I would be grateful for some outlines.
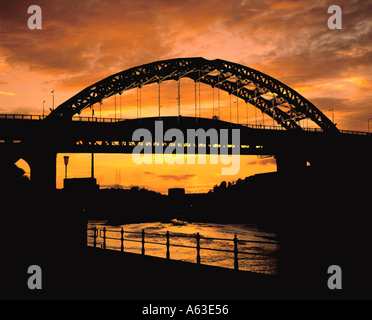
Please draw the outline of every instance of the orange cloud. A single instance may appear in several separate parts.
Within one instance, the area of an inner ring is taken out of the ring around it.
[[[294,1],[290,2],[286,2],[276,3],[270,6],[270,9],[273,10],[279,10],[294,9],[302,6],[303,4],[300,3],[296,1],[297,2],[293,2]]]

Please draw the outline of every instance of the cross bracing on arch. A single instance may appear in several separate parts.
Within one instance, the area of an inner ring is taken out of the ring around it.
[[[189,78],[196,82],[215,87],[239,98],[250,104],[272,118],[280,125],[287,129],[302,130],[298,122],[304,119],[312,120],[316,124],[324,131],[338,131],[334,123],[309,101],[287,85],[261,72],[239,64],[218,59],[214,60],[209,60],[202,58],[180,58],[158,61],[131,68],[110,76],[86,88],[60,105],[48,115],[47,119],[71,119],[75,114],[79,114],[83,110],[116,94],[120,94],[125,91],[155,83],[160,83],[171,80],[178,81],[183,78]]]

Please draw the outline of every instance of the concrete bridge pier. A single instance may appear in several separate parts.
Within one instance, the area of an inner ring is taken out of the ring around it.
[[[275,156],[277,164],[277,171],[279,174],[288,175],[286,174],[291,175],[299,173],[305,171],[305,170],[307,166],[307,162],[306,158],[302,155],[297,153],[291,152],[287,152],[289,153],[282,153]]]
[[[52,151],[35,150],[34,152],[28,153],[22,157],[29,164],[31,172],[31,182],[34,188],[41,190],[45,190],[52,191],[56,189],[56,163],[57,153]]]

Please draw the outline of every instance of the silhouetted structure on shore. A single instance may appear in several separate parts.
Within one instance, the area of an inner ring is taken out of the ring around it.
[[[99,189],[99,186],[95,178],[72,178],[68,179],[64,179],[64,190],[74,192],[91,192]]]

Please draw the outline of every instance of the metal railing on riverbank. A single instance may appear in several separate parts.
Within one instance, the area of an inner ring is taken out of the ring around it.
[[[239,251],[239,244],[243,243],[266,244],[279,246],[279,243],[275,241],[264,241],[242,240],[238,239],[236,234],[233,239],[206,237],[203,236],[198,233],[194,234],[172,233],[168,231],[165,233],[146,233],[144,229],[140,232],[130,231],[126,231],[122,228],[119,230],[113,230],[104,228],[100,229],[95,227],[87,229],[94,232],[92,235],[88,235],[88,237],[93,238],[93,247],[99,247],[98,238],[102,239],[101,245],[101,249],[106,250],[107,248],[107,240],[113,240],[120,241],[120,251],[125,252],[125,242],[134,242],[141,243],[141,254],[144,255],[146,251],[145,244],[151,244],[163,246],[166,246],[165,258],[170,260],[170,246],[177,247],[196,249],[196,263],[201,265],[201,250],[206,250],[229,253],[233,253],[234,259],[234,269],[239,271],[239,255],[242,254],[247,255],[264,256],[268,257],[271,255],[260,253],[255,253],[243,251]],[[232,242],[234,246],[234,250],[228,250],[224,249],[203,247],[201,245],[201,240],[214,240]],[[195,239],[195,246],[181,244],[171,243],[172,236],[174,238],[181,237]],[[145,236],[157,236],[165,239],[165,242],[148,241]],[[124,234],[134,234],[139,236],[140,240],[134,239],[126,238]],[[109,237],[106,233],[118,233],[119,237]]]

